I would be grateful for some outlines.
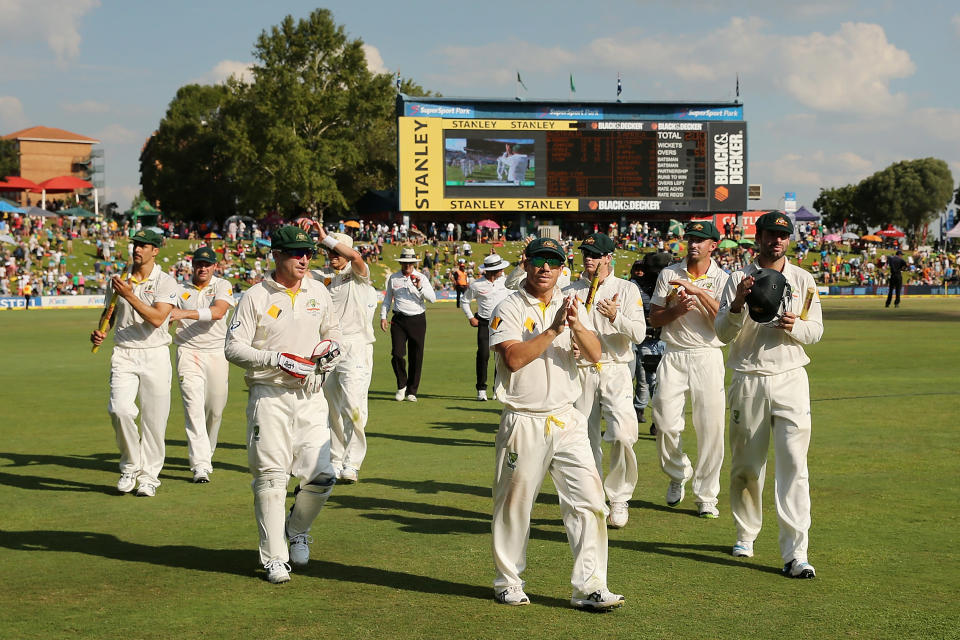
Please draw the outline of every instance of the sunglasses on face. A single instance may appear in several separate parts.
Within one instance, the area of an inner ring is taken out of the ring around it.
[[[537,256],[530,258],[530,263],[537,268],[542,268],[545,264],[553,268],[559,268],[564,262],[559,258],[551,257]]]
[[[315,252],[310,249],[292,249],[286,252],[288,255],[293,256],[297,258],[312,258]]]

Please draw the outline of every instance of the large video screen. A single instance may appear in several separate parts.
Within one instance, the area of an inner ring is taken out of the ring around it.
[[[512,120],[399,117],[399,175],[401,208],[405,211],[453,211],[476,210],[501,211],[657,211],[700,212],[744,210],[746,206],[746,126],[745,122],[707,121]]]

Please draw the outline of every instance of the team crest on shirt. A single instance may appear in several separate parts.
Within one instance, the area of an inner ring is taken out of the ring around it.
[[[327,286],[329,287],[332,282],[332,278],[328,277],[326,277],[323,282],[325,286]]]
[[[314,298],[310,298],[307,302],[305,306],[305,311],[312,314],[316,314],[321,312],[322,308],[319,301]]]
[[[514,452],[508,452],[507,457],[506,463],[509,468],[514,470],[516,469],[516,465],[518,458],[518,453]]]

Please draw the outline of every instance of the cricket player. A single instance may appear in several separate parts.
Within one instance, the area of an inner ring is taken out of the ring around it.
[[[664,268],[658,277],[651,302],[650,321],[653,326],[662,328],[661,337],[667,346],[657,370],[658,388],[652,403],[653,422],[657,425],[657,442],[661,468],[669,478],[666,501],[669,506],[676,506],[683,500],[686,480],[691,479],[699,516],[705,518],[719,518],[717,506],[724,450],[724,371],[722,345],[713,328],[720,297],[729,277],[711,257],[720,239],[720,233],[711,221],[693,221],[686,224],[684,236],[687,241],[687,259]],[[693,423],[697,439],[698,458],[695,470],[682,448],[681,435],[685,427],[684,408],[686,395],[690,398]]]
[[[640,290],[629,281],[613,276],[611,262],[614,245],[610,237],[602,233],[593,233],[580,244],[584,267],[581,277],[564,290],[565,295],[574,294],[583,304],[588,301],[594,277],[599,281],[593,299],[585,312],[594,327],[602,346],[601,357],[596,363],[579,357],[577,363],[582,392],[575,402],[576,409],[587,417],[588,433],[598,473],[604,478],[604,487],[610,506],[607,522],[613,528],[623,528],[629,520],[628,501],[632,497],[638,478],[638,465],[633,446],[638,441],[638,421],[633,405],[632,363],[634,359],[633,345],[643,341],[647,330]],[[604,477],[602,439],[611,443],[608,473]],[[601,437],[601,423],[606,419],[606,429]]]
[[[559,495],[562,517],[574,558],[572,606],[599,611],[623,605],[624,597],[607,590],[607,535],[603,520],[606,514],[602,483],[593,458],[586,429],[586,419],[572,404],[581,392],[573,350],[575,344],[585,359],[595,362],[601,358],[601,343],[575,297],[565,299],[556,284],[565,257],[558,242],[544,237],[529,243],[522,263],[528,276],[522,289],[505,298],[494,310],[490,325],[490,343],[496,355],[495,397],[505,405],[495,442],[496,454],[492,532],[496,576],[494,584],[496,602],[509,605],[529,605],[520,576],[526,565],[526,552],[532,508],[546,472],[550,472]]]
[[[715,327],[720,341],[730,344],[727,366],[734,371],[728,393],[730,415],[729,436],[732,460],[730,501],[737,532],[733,555],[739,557],[753,557],[753,545],[760,532],[762,517],[761,502],[770,437],[772,431],[776,460],[775,478],[776,508],[780,528],[779,543],[785,575],[796,578],[814,578],[815,570],[808,560],[808,532],[810,525],[810,504],[807,459],[811,430],[809,383],[804,367],[809,361],[802,345],[818,343],[823,333],[822,312],[812,275],[785,259],[794,225],[788,216],[773,210],[756,220],[758,257],[754,262],[731,275],[721,297]],[[757,297],[769,297],[773,292],[759,288],[760,268],[781,274],[791,289],[783,296],[780,312],[759,315],[765,310],[761,304],[752,302],[753,287],[758,286]],[[808,290],[812,295],[808,316],[801,318]]]
[[[522,263],[521,263],[507,275],[504,285],[508,289],[515,291],[521,289],[526,276],[526,272]],[[560,274],[556,285],[562,290],[569,286],[572,280],[572,274],[570,269],[565,262],[560,268]],[[523,239],[525,247],[534,240],[533,236],[529,236]]]
[[[502,300],[513,292],[504,286],[503,271],[510,263],[496,254],[490,254],[484,258],[482,266],[483,276],[471,282],[463,297],[461,307],[471,326],[477,328],[476,378],[477,401],[488,401],[486,389],[490,348],[489,343],[489,323],[493,310]],[[477,312],[474,316],[470,303],[473,299],[477,301]]]
[[[200,247],[193,253],[191,282],[183,286],[178,299],[178,307],[171,311],[171,321],[179,321],[173,340],[177,346],[177,367],[180,390],[183,401],[188,455],[194,483],[208,483],[213,470],[212,459],[216,446],[224,408],[228,397],[228,380],[229,366],[223,352],[227,326],[227,313],[236,305],[230,282],[214,275],[219,256],[209,247]]]
[[[343,338],[340,343],[342,355],[334,369],[328,374],[324,383],[324,391],[330,408],[331,448],[331,461],[340,483],[351,484],[358,481],[359,472],[367,450],[365,431],[368,415],[368,394],[373,368],[373,344],[375,340],[372,321],[377,302],[376,293],[371,286],[369,269],[359,252],[353,249],[353,239],[346,234],[328,233],[319,223],[313,223],[320,244],[327,253],[327,267],[311,272],[314,278],[324,283],[331,295]]]
[[[342,338],[331,296],[322,283],[307,277],[316,245],[300,227],[285,226],[272,233],[272,249],[276,270],[245,292],[227,334],[224,353],[229,361],[246,369],[249,397],[247,408],[247,445],[259,539],[259,555],[269,583],[289,582],[290,564],[303,566],[309,561],[310,528],[332,491],[337,478],[331,462],[327,403],[321,388],[323,376],[312,360],[322,338],[339,342]],[[291,474],[299,479],[295,500],[285,521],[287,486]]]
[[[114,275],[111,283],[118,301],[110,322],[115,328],[114,347],[111,362],[110,395],[108,410],[113,424],[120,453],[120,477],[116,488],[122,493],[129,493],[136,487],[138,496],[153,497],[161,483],[159,479],[165,456],[165,431],[169,413],[172,370],[168,346],[172,340],[168,331],[170,313],[177,301],[179,289],[175,279],[164,272],[155,260],[163,241],[162,236],[152,230],[140,229],[132,238],[132,267],[130,282]],[[106,332],[95,330],[90,339],[94,345],[102,345]],[[138,395],[140,401],[141,427],[139,431],[136,423]]]
[[[386,283],[386,291],[380,312],[380,322],[382,331],[390,330],[392,346],[391,361],[397,383],[396,400],[416,402],[422,370],[426,330],[425,301],[436,302],[436,294],[427,277],[416,269],[415,265],[419,260],[413,248],[403,248],[397,261],[401,264],[401,271],[391,274]],[[387,312],[392,309],[393,313],[391,323],[386,320]],[[409,368],[405,361],[405,355],[409,355]]]

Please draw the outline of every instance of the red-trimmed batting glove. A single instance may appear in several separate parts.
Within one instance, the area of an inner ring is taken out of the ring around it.
[[[290,353],[280,353],[277,366],[284,372],[293,377],[301,380],[316,372],[316,364],[312,361]]]

